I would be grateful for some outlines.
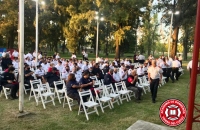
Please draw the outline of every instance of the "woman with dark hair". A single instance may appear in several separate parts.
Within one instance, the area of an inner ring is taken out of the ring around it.
[[[68,96],[74,100],[77,100],[78,104],[80,104],[80,98],[78,93],[78,89],[81,89],[81,87],[76,80],[75,75],[76,74],[70,73],[68,76],[66,85],[67,91],[67,96]]]

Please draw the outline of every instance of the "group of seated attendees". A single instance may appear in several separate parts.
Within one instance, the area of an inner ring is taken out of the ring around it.
[[[149,56],[149,60],[143,61],[144,57],[140,55],[140,63],[143,62],[143,64],[139,64],[139,66],[135,66],[130,59],[123,59],[120,61],[116,59],[111,62],[107,59],[99,58],[96,64],[95,60],[89,61],[78,60],[73,53],[73,58],[69,59],[60,58],[59,54],[52,57],[42,57],[41,52],[38,56],[38,63],[35,63],[35,54],[28,53],[25,57],[24,78],[25,84],[28,84],[28,87],[30,87],[30,80],[41,79],[43,83],[48,82],[50,87],[54,88],[54,81],[64,80],[66,83],[68,96],[76,100],[81,101],[78,94],[77,89],[91,89],[93,95],[95,95],[93,87],[95,82],[89,76],[96,76],[98,80],[103,80],[105,85],[112,84],[115,90],[115,83],[123,81],[127,84],[126,85],[127,89],[134,91],[137,100],[141,100],[142,89],[136,85],[137,80],[138,82],[138,77],[147,76],[147,71],[149,66],[151,66],[151,60],[154,59],[153,56]],[[16,94],[19,88],[18,81],[14,74],[14,69],[19,69],[19,64],[18,66],[19,61],[16,56],[12,61],[7,54],[2,60],[1,66],[5,71],[3,75],[3,85],[6,87],[11,88],[11,96],[14,100],[16,98]],[[167,77],[166,82],[168,82],[170,77],[173,82],[179,78],[180,74],[178,70],[181,66],[180,62],[179,62],[177,57],[175,57],[171,60],[164,56],[160,56],[156,61],[158,67],[162,68],[163,72],[163,76]],[[62,85],[56,87],[62,90]]]

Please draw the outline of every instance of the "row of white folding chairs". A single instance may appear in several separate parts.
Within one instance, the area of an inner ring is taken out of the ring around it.
[[[109,107],[110,109],[114,108],[114,107],[113,103],[117,103],[118,105],[122,104],[123,99],[124,100],[127,100],[127,102],[132,99],[129,97],[131,97],[130,93],[132,93],[132,96],[135,96],[133,91],[127,90],[126,86],[124,82],[118,82],[120,83],[115,83],[116,91],[114,89],[112,85],[113,84],[107,85],[102,85],[97,88],[94,88],[95,94],[96,94],[95,99],[94,99],[92,95],[91,90],[89,90],[81,92],[79,90],[79,95],[81,100],[79,108],[78,115],[80,114],[81,110],[81,105],[83,108],[83,110],[85,114],[87,120],[89,120],[89,116],[88,115],[96,112],[97,115],[99,115],[97,108],[99,105],[101,109],[104,114],[104,108]],[[84,96],[89,96],[88,101],[86,102],[83,101],[83,97],[86,97]],[[90,111],[89,112],[89,108],[94,108],[94,110]],[[107,104],[107,105],[104,104],[108,103]]]
[[[42,102],[44,110],[45,108],[46,110],[46,108],[45,104],[51,102],[52,102],[55,107],[54,96],[55,94],[52,92],[48,83],[42,84],[42,83],[40,79],[38,80],[32,80],[30,81],[31,87],[29,99],[30,101],[32,97],[34,97],[36,102],[36,106],[38,106],[39,102]],[[48,97],[50,97],[50,100],[48,100]]]

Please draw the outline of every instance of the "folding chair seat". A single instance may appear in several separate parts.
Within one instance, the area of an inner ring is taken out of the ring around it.
[[[97,108],[99,105],[99,104],[95,102],[91,92],[91,90],[86,90],[88,91],[84,91],[80,92],[79,90],[79,95],[81,100],[80,103],[78,114],[79,115],[81,111],[81,105],[83,108],[83,110],[85,114],[87,120],[89,120],[89,116],[88,115],[96,112],[97,115],[99,115]],[[88,100],[85,102],[83,101],[83,97],[88,97]],[[94,110],[90,111],[89,110],[90,108],[94,108]]]
[[[54,96],[55,95],[52,91],[51,93],[50,87],[48,81],[46,84],[42,84],[42,86],[39,84],[37,84],[39,90],[42,90],[41,88],[45,88],[47,89],[43,89],[43,91],[39,91],[39,96],[40,94],[42,105],[43,103],[43,108],[46,109],[46,108],[45,104],[51,102],[52,102],[55,107]],[[52,100],[48,100],[48,97],[52,98],[50,99]]]
[[[116,104],[120,105],[121,102],[122,105],[122,102],[120,94],[115,92],[113,87],[111,83],[110,85],[104,85],[104,87],[106,95],[107,96],[111,98],[113,99],[111,100],[116,100],[112,102],[114,103],[118,103]],[[120,101],[120,103],[118,102]]]
[[[26,94],[28,93],[26,92],[31,90],[31,88],[25,88],[29,86],[28,84],[24,84],[24,88],[23,86],[25,94]]]
[[[65,92],[65,88],[64,90],[65,86],[64,88],[65,84],[63,80],[60,81],[54,81],[55,91],[55,98],[58,98],[60,105],[61,103],[61,98],[62,100],[65,96],[64,97]],[[56,86],[61,85],[63,86],[62,89],[60,89]]]
[[[127,100],[127,103],[130,99],[131,100],[129,95],[130,91],[126,90],[124,87],[123,83],[121,82],[117,82],[119,83],[115,83],[115,86],[118,94],[119,93],[122,97],[121,98],[122,102],[123,100]]]
[[[65,95],[63,103],[63,109],[66,103],[69,107],[70,111],[72,111],[72,106],[76,105],[78,103],[74,103],[74,100],[67,95],[67,89],[65,83],[63,87],[63,88],[65,91]],[[66,100],[66,101],[65,102],[65,100]]]
[[[8,97],[11,93],[11,89],[9,88],[5,88],[7,87],[2,86],[1,96],[4,94],[7,100],[8,98]]]
[[[39,92],[42,91],[46,91],[46,88],[42,87],[42,83],[40,79],[38,80],[32,80],[30,81],[31,87],[29,99],[30,101],[32,97],[34,97],[37,105],[38,105],[39,100],[40,96]],[[37,86],[40,85],[40,87]]]
[[[111,110],[113,107],[112,100],[113,99],[107,96],[106,95],[105,89],[97,89],[95,88],[94,90],[96,95],[95,102],[97,102],[97,100],[100,105],[102,111],[104,114],[104,108],[109,107]],[[103,105],[106,103],[107,103],[107,105]]]

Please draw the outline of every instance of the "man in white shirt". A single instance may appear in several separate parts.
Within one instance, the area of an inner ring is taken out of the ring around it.
[[[153,64],[148,68],[148,78],[150,82],[150,86],[152,99],[152,103],[155,103],[156,102],[157,92],[158,86],[160,82],[161,84],[162,76],[162,71],[163,73],[162,69],[156,66],[156,61],[154,60],[153,59],[151,63]]]
[[[58,61],[58,63],[55,67],[59,70],[59,73],[61,73],[64,67],[63,66],[61,61]]]
[[[126,81],[128,74],[128,69],[127,71],[126,67],[123,67],[119,72],[120,78],[122,81]]]
[[[19,61],[16,59],[15,58],[12,62],[14,68],[17,69],[19,68]]]
[[[76,59],[76,56],[73,52],[71,58],[72,59]]]
[[[180,53],[178,59],[181,65],[182,68],[182,59],[183,59],[181,54]]]
[[[120,82],[121,81],[118,70],[119,69],[115,68],[114,69],[113,77],[116,82]]]
[[[171,75],[172,69],[172,61],[168,59],[170,58],[166,57],[166,61],[167,71],[167,75],[166,82],[170,81],[169,80],[170,77],[172,81],[173,84],[174,82],[174,80]]]
[[[85,60],[88,60],[88,54],[89,53],[85,52],[84,57]]]
[[[174,78],[174,74],[176,74],[176,76],[175,76],[177,81],[178,81],[179,75],[179,69],[181,66],[180,61],[179,63],[178,58],[177,58],[173,60],[172,63],[172,78]]]
[[[44,61],[41,65],[43,70],[47,73],[48,71],[48,69],[50,66],[49,62],[48,64],[47,61]]]
[[[33,57],[31,53],[29,52],[30,53],[26,54],[26,58],[29,57],[32,62]]]
[[[145,59],[145,56],[141,54],[138,56],[139,63],[143,64]]]
[[[32,66],[32,60],[31,62],[30,57],[27,57],[25,61],[25,63],[27,63],[31,68]]]
[[[67,67],[63,68],[62,74],[62,78],[63,80],[67,80],[69,73],[70,75],[70,70],[69,66],[65,66]]]
[[[35,51],[33,53],[33,57],[36,57],[37,55]]]
[[[82,69],[81,67],[82,71],[88,70],[89,69],[89,65],[87,64],[89,64],[87,60],[86,62],[85,60],[84,65],[82,65]]]
[[[35,70],[35,74],[37,78],[37,79],[41,79],[42,81],[42,77],[43,77],[45,73],[44,70],[43,70],[41,65],[38,65],[37,68],[36,72]]]
[[[137,70],[137,74],[139,78],[140,77],[144,76],[144,74],[143,65],[141,63],[140,66]]]
[[[12,54],[12,55],[14,58],[18,58],[19,56],[19,54],[15,49]]]
[[[41,59],[42,57],[42,55],[39,51],[38,53],[38,59]]]

